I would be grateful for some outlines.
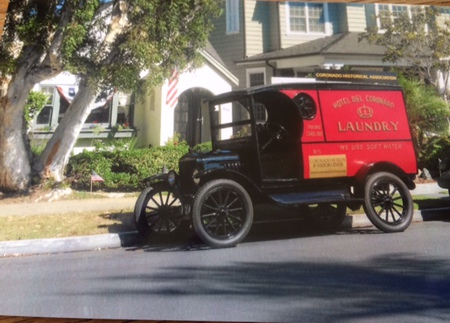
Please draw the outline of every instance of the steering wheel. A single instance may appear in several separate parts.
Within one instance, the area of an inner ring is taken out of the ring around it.
[[[261,151],[264,151],[272,142],[276,142],[280,144],[284,144],[288,142],[289,135],[288,131],[281,125],[277,123],[269,122],[268,121],[265,125],[265,129],[267,132],[269,136],[269,140],[261,147]]]

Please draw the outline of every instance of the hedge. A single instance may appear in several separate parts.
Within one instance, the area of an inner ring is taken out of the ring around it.
[[[94,171],[105,180],[101,183],[94,183],[96,187],[112,191],[137,191],[143,189],[142,179],[160,173],[164,166],[168,169],[173,169],[178,171],[178,162],[180,157],[188,152],[189,146],[181,142],[179,145],[172,145],[160,147],[119,151],[114,152],[104,151],[84,152],[71,157],[66,170],[66,177],[69,184],[72,188],[79,189],[89,189],[91,172]]]

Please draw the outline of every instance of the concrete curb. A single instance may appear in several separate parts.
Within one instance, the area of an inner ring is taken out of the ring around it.
[[[64,238],[37,239],[33,240],[10,241],[0,242],[0,257],[29,255],[34,254],[44,254],[61,253],[83,251],[87,251],[104,249],[117,248],[131,246],[137,243],[140,239],[138,232],[125,232],[127,233],[94,235],[90,236],[84,236]]]
[[[130,247],[137,244],[141,238],[138,232],[127,232],[116,234],[104,234],[100,235],[60,238],[13,241],[0,242],[0,257],[21,256],[26,255],[47,254],[86,251],[120,248],[125,247]],[[340,229],[345,229],[369,227],[373,226],[365,214],[357,215],[347,216]],[[413,217],[413,222],[421,222],[427,219],[425,218],[421,211],[415,211]]]

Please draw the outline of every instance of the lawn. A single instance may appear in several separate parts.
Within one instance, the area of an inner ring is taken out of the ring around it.
[[[107,212],[94,212],[72,213],[53,215],[19,216],[4,216],[0,217],[0,241],[22,240],[48,238],[55,238],[76,236],[91,235],[132,231],[136,230],[134,224],[132,210],[127,211]]]

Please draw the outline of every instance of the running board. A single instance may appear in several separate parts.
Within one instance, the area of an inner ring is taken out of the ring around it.
[[[283,205],[313,204],[324,203],[331,203],[348,202],[353,200],[351,196],[349,190],[328,190],[312,192],[296,192],[276,194],[270,194],[269,197],[274,201]]]

